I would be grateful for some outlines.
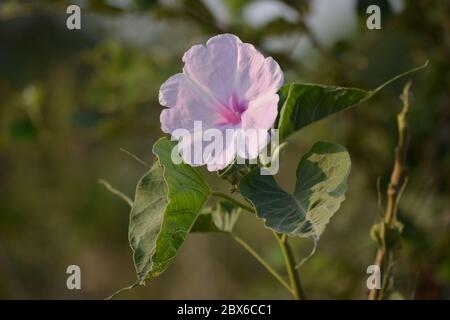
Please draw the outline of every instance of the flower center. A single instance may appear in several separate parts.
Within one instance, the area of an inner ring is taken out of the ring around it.
[[[221,124],[234,124],[232,125],[239,124],[241,121],[241,116],[243,112],[247,109],[247,103],[245,102],[239,101],[239,99],[234,95],[232,95],[229,100],[228,105],[229,106],[224,106],[222,111],[221,114],[223,116],[223,120]]]

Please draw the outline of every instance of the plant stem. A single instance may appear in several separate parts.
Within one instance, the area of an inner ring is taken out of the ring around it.
[[[133,201],[127,196],[121,192],[110,185],[107,181],[103,179],[99,179],[98,182],[98,183],[102,184],[105,188],[113,194],[119,197],[125,201],[131,208],[133,205]]]
[[[282,276],[271,267],[256,251],[245,241],[243,239],[232,233],[231,234],[232,238],[246,250],[264,267],[288,290],[292,293],[294,292],[292,290],[288,283],[284,280]]]
[[[296,261],[286,235],[282,235],[274,232],[274,236],[276,237],[284,258],[289,279],[291,284],[292,290],[292,294],[294,299],[299,300],[305,299],[305,296],[303,292],[300,279],[299,274],[295,267],[296,265]]]
[[[399,136],[398,139],[398,144],[395,150],[395,157],[394,164],[386,194],[387,194],[387,202],[384,217],[382,222],[387,226],[394,226],[397,221],[397,207],[405,182],[405,175],[406,159],[410,136],[408,128],[407,117],[409,109],[409,90],[412,82],[408,82],[405,86],[401,98],[403,103],[403,107],[397,118]],[[370,290],[368,298],[371,300],[383,299],[385,291],[390,275],[390,262],[393,252],[384,246],[380,246],[377,251],[375,263],[380,268],[382,277],[382,289],[377,289],[375,288]],[[382,240],[386,242],[386,238]]]
[[[118,295],[125,291],[128,291],[133,289],[139,285],[139,282],[135,282],[135,283],[129,286],[123,288],[117,291],[108,297],[103,300],[110,300],[117,296]]]
[[[288,240],[285,235],[277,234],[275,231],[274,234],[278,242],[284,258],[289,279],[290,285],[284,280],[282,276],[271,267],[249,244],[235,234],[230,233],[234,240],[238,243],[246,250],[270,272],[292,295],[294,299],[298,300],[305,299],[305,296],[302,289],[299,275],[296,269],[296,262],[290,246]],[[220,197],[233,203],[248,212],[255,213],[255,210],[251,207],[244,204],[224,193],[213,190],[212,195],[215,196]]]
[[[139,163],[146,167],[150,168],[150,165],[148,163],[141,159],[137,156],[129,151],[123,148],[119,148],[121,149],[119,150],[123,152],[135,160]]]
[[[255,211],[253,208],[242,203],[230,196],[224,193],[216,191],[213,191],[212,194],[214,196],[220,197],[233,203],[239,207],[251,213],[255,213]]]

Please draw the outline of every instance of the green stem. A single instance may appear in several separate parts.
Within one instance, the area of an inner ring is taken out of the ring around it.
[[[108,297],[103,300],[110,300],[120,294],[125,291],[128,291],[133,289],[139,285],[139,282],[135,282],[135,283],[127,287],[121,289],[117,291]]]
[[[224,193],[216,191],[213,191],[212,194],[214,196],[220,197],[233,203],[243,209],[251,213],[255,213],[255,211],[253,208],[242,203],[230,196]]]
[[[305,299],[305,296],[303,292],[301,284],[299,275],[296,269],[295,270],[296,262],[292,250],[287,239],[286,235],[282,235],[275,232],[274,233],[277,240],[281,250],[284,258],[289,279],[291,284],[290,287],[292,287],[292,294],[294,299],[299,300]]]
[[[235,241],[239,244],[253,256],[257,261],[261,263],[261,265],[267,269],[280,283],[281,284],[288,290],[293,294],[293,292],[291,288],[288,283],[284,280],[282,276],[271,267],[254,249],[245,241],[243,239],[232,233],[231,234],[231,235]]]
[[[102,184],[105,188],[113,194],[119,197],[125,201],[131,207],[133,207],[133,201],[127,196],[121,192],[110,185],[107,181],[103,179],[100,179],[99,178],[98,183]]]

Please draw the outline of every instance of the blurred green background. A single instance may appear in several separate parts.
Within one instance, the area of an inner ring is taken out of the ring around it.
[[[450,1],[416,1],[322,0],[304,1],[180,0],[137,0],[0,1],[0,298],[24,298],[103,299],[118,289],[134,282],[136,278],[127,239],[128,205],[104,189],[97,181],[101,177],[132,197],[137,180],[147,169],[119,150],[124,148],[148,161],[152,161],[151,145],[160,137],[158,88],[169,76],[181,70],[183,51],[219,33],[232,32],[277,60],[285,72],[286,82],[298,81],[349,86],[371,89],[393,76],[430,59],[429,67],[413,76],[413,93],[410,120],[412,139],[408,160],[408,184],[400,204],[400,218],[405,226],[402,248],[395,262],[395,287],[405,299],[450,299]],[[369,236],[370,226],[380,218],[376,184],[379,177],[383,191],[389,179],[397,136],[396,115],[402,105],[399,98],[405,79],[392,84],[369,102],[315,124],[297,134],[281,159],[281,170],[276,179],[287,189],[292,189],[294,181],[292,171],[305,151],[318,139],[328,140],[346,145],[352,157],[353,166],[346,200],[325,231],[316,253],[300,270],[308,297],[320,299],[366,299],[366,267],[374,262],[376,246]],[[231,298],[282,299],[290,296],[256,261],[225,235],[195,234],[189,236],[176,260],[163,275],[146,286],[122,294],[119,298],[200,299]],[[276,267],[283,270],[282,259],[272,235],[255,219],[242,215],[236,231]],[[66,267],[72,264],[80,265],[82,274],[82,291],[66,289]],[[366,7],[377,3],[382,9],[382,30],[366,29]],[[81,30],[66,29],[66,6],[73,3],[81,5]],[[300,257],[307,255],[313,246],[311,240],[294,240],[295,252]],[[211,185],[226,190],[225,183],[211,177]]]

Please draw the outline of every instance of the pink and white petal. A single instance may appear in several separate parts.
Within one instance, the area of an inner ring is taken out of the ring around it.
[[[179,73],[169,78],[161,87],[159,93],[159,101],[161,105],[168,107],[168,109],[163,110],[160,116],[161,126],[162,132],[169,133],[177,129],[184,128],[189,130],[193,130],[194,120],[202,122],[204,127],[210,127],[215,125],[223,117],[214,106],[214,102],[197,87],[186,75]]]
[[[209,171],[216,171],[224,168],[233,161],[236,155],[236,149],[235,136],[237,131],[232,131],[230,135],[227,135],[225,126],[224,128],[216,129],[220,136],[218,140],[214,139],[207,140],[205,137],[207,131],[195,131],[186,134],[181,137],[178,144],[178,151],[184,162],[192,166],[201,166],[206,164]],[[214,151],[213,154],[209,152]]]
[[[271,57],[266,58],[252,45],[246,43],[240,46],[239,55],[239,66],[238,64],[239,76],[237,82],[236,89],[241,100],[250,101],[255,99],[267,93],[276,93],[282,85],[284,80],[283,72],[277,62]]]
[[[267,131],[262,129],[242,129],[237,132],[236,141],[236,155],[244,159],[255,159],[269,142],[270,141],[270,137]]]
[[[242,44],[241,40],[236,36],[229,34],[222,34],[210,38],[205,46],[201,45],[196,45],[192,47],[184,54],[183,59],[185,65],[183,69],[184,73],[212,96],[213,96],[224,106],[228,105],[230,97],[234,94],[235,84],[237,73],[239,55],[239,51]]]
[[[274,93],[269,93],[254,100],[249,102],[247,110],[242,114],[242,127],[245,129],[255,128],[256,129],[263,129],[267,130],[272,127],[276,119],[278,112],[278,106],[279,96]]]
[[[218,153],[213,156],[208,157],[205,161],[207,165],[207,170],[211,172],[221,170],[227,166],[232,163],[236,156],[236,140],[234,134],[231,139],[224,139],[224,145],[222,149],[217,149]]]
[[[243,43],[237,36],[229,34],[222,34],[214,37],[208,40],[206,46],[200,45],[195,45],[184,54],[183,61],[185,64],[183,71],[190,79],[198,85],[207,96],[217,101],[216,107],[221,107],[230,108],[230,99],[235,98],[241,103],[246,103],[257,98],[262,95],[268,93],[276,93],[282,85],[284,80],[283,72],[277,63],[270,57],[266,58],[252,45],[247,43]]]
[[[203,131],[197,131],[195,132],[191,132],[181,137],[178,143],[178,150],[180,155],[184,162],[194,167],[204,165],[205,163],[203,155],[203,149],[204,145],[203,136]]]
[[[215,138],[213,143],[208,143],[208,146],[204,150],[204,156],[205,162],[207,166],[208,171],[215,171],[220,170],[224,168],[231,163],[235,159],[236,155],[236,139],[237,131],[235,126],[223,126],[218,129],[218,135],[220,131],[220,139],[216,140]],[[208,134],[205,132],[205,136]],[[209,140],[213,141],[212,139]]]

